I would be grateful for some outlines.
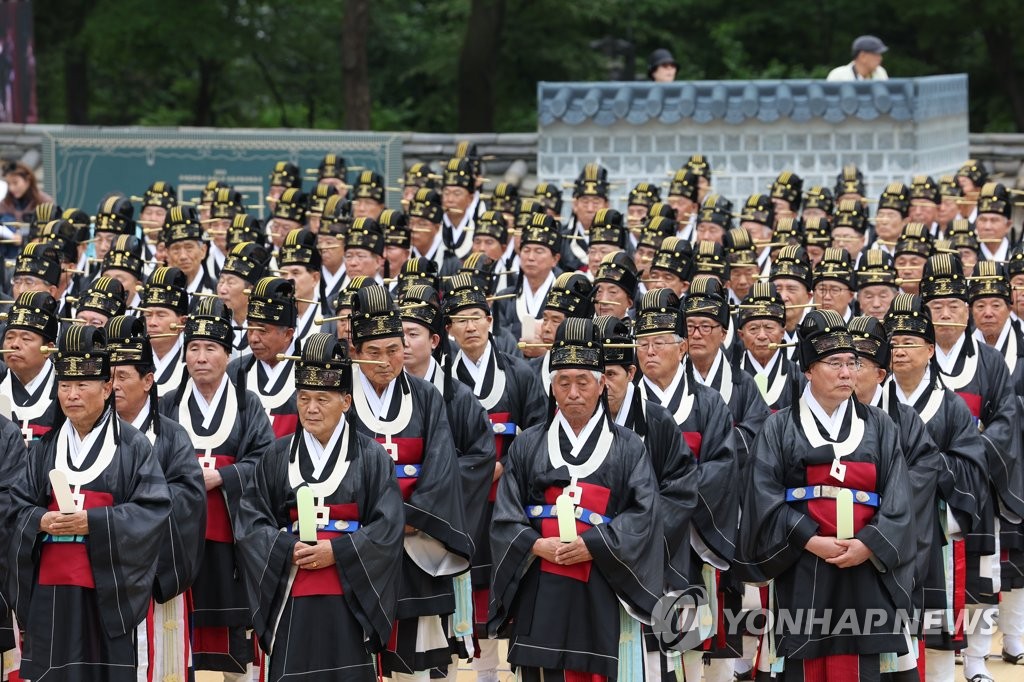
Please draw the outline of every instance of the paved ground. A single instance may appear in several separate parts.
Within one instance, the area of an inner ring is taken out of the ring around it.
[[[993,654],[989,659],[988,666],[996,682],[1024,682],[1024,665],[1012,666],[1002,661],[1000,656],[1001,644],[1001,635],[997,634],[994,639]],[[197,682],[221,682],[223,678],[214,673],[200,672],[197,676]],[[469,668],[460,671],[457,682],[475,682],[476,676]],[[499,674],[500,682],[510,682],[514,681],[514,676],[507,668]],[[962,666],[957,666],[956,676],[953,682],[964,682]]]

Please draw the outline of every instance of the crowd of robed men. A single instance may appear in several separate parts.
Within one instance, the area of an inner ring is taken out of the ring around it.
[[[214,179],[192,203],[158,180],[139,197],[110,194],[94,214],[42,203],[25,226],[28,243],[5,269],[0,480],[4,677],[31,680],[187,680],[198,670],[222,671],[227,679],[426,679],[454,675],[459,659],[469,659],[481,680],[497,679],[499,638],[508,640],[507,662],[526,680],[869,679],[954,679],[957,651],[969,682],[986,682],[992,623],[999,623],[1006,662],[1024,662],[1024,472],[1022,465],[1024,254],[1011,224],[1015,191],[988,179],[984,165],[969,160],[955,175],[893,183],[869,201],[859,169],[844,166],[834,188],[808,187],[789,170],[738,208],[714,191],[710,161],[695,155],[667,184],[639,183],[618,212],[605,168],[588,163],[570,189],[542,182],[529,197],[505,182],[483,194],[482,160],[473,145],[462,144],[440,172],[416,163],[402,177],[403,211],[385,208],[387,180],[372,170],[350,175],[341,156],[326,154],[306,195],[300,168],[283,161],[272,172],[265,225],[239,191]],[[732,616],[766,611],[832,615],[759,633]]]

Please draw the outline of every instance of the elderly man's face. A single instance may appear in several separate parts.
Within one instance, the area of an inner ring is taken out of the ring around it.
[[[247,329],[248,342],[254,356],[258,359],[272,365],[277,363],[276,355],[285,352],[291,343],[295,332],[294,328],[278,326],[257,321],[251,321]]]
[[[197,384],[206,385],[219,384],[225,373],[229,358],[228,351],[220,344],[209,340],[198,339],[189,342],[186,348],[185,361],[190,376]]]
[[[308,432],[320,442],[326,444],[330,439],[334,431],[351,405],[351,398],[350,394],[333,391],[317,391],[306,389],[299,389],[296,395],[296,403],[299,420],[304,430]]]
[[[57,392],[62,411],[79,431],[83,426],[87,427],[97,421],[104,410],[106,401],[112,390],[112,382],[94,380],[90,381],[58,381]]]
[[[555,371],[552,383],[552,389],[556,403],[570,424],[584,424],[593,416],[605,385],[605,378],[602,373],[598,378],[590,370],[572,369],[564,369]]]

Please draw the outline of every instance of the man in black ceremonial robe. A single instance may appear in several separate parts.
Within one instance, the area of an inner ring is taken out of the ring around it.
[[[6,553],[6,591],[11,597],[23,633],[22,679],[112,682],[135,682],[139,665],[134,629],[146,617],[159,558],[161,533],[170,512],[170,494],[148,439],[116,416],[113,407],[109,360],[103,329],[77,324],[66,332],[53,359],[59,405],[68,419],[35,444],[24,469],[10,486],[9,497],[3,500],[1,545]]]
[[[291,437],[278,439],[261,459],[242,500],[238,546],[250,596],[254,627],[266,656],[265,679],[275,682],[296,677],[309,681],[362,680],[369,682],[377,677],[374,654],[385,646],[391,633],[400,575],[404,519],[401,494],[394,476],[394,464],[382,446],[352,427],[345,416],[351,406],[352,372],[346,343],[325,332],[307,336],[302,355],[296,362],[295,375],[300,428]],[[311,490],[312,503],[306,508],[298,500],[302,488]]]
[[[557,411],[545,423],[526,430],[512,443],[499,487],[492,524],[491,552],[494,559],[489,625],[492,633],[506,632],[510,639],[508,660],[523,680],[573,680],[598,676],[614,679],[637,679],[644,657],[640,623],[649,623],[664,585],[664,539],[658,504],[658,486],[643,442],[635,433],[613,423],[605,405],[602,346],[592,321],[571,317],[560,327],[551,353],[552,385]],[[630,643],[620,651],[620,640]]]

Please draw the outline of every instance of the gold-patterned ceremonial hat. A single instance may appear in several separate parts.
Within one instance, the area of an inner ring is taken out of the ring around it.
[[[866,358],[872,361],[881,368],[888,369],[890,364],[890,346],[887,332],[882,322],[873,316],[863,315],[852,318],[848,326],[853,339],[853,344],[859,357]]]
[[[929,257],[925,264],[920,287],[921,295],[925,303],[938,298],[956,298],[967,302],[967,282],[963,272],[962,263],[957,255],[946,253],[940,253]]]
[[[650,270],[666,271],[685,281],[690,279],[693,256],[693,245],[687,240],[671,236],[663,239],[651,263]]]
[[[530,244],[538,244],[546,247],[556,254],[561,252],[562,237],[557,222],[547,214],[532,214],[531,223],[523,229],[520,241],[521,247]]]
[[[788,246],[782,248],[771,267],[770,276],[770,281],[774,282],[780,279],[792,279],[802,283],[810,291],[812,287],[812,271],[810,261],[806,250],[799,246]]]
[[[696,275],[691,282],[682,302],[682,309],[685,317],[708,317],[720,323],[724,329],[728,329],[730,321],[730,313],[727,292],[719,280],[709,275]]]
[[[853,338],[842,317],[834,311],[825,309],[809,311],[798,327],[799,344],[798,355],[801,369],[807,371],[813,363],[820,361],[832,355],[842,353],[857,353],[853,343]]]
[[[684,166],[676,171],[671,180],[668,191],[667,196],[671,197],[676,196],[683,197],[694,202],[698,202],[699,192],[699,178],[701,174],[697,173],[691,168]]]
[[[980,196],[978,197],[977,208],[978,214],[989,213],[997,214],[1007,218],[1011,218],[1012,208],[1012,203],[1008,192],[1005,186],[1001,183],[990,182],[982,186]]]
[[[38,238],[41,227],[46,225],[51,221],[59,219],[63,217],[62,212],[60,207],[54,203],[50,202],[43,202],[38,204],[29,218],[28,232],[29,240],[34,240]],[[88,230],[91,219],[86,215],[86,226],[85,239],[88,239]]]
[[[508,241],[508,227],[503,215],[497,211],[486,211],[478,217],[475,224],[474,237],[479,236],[483,236],[490,237],[498,241],[501,245],[506,245]]]
[[[764,194],[753,194],[748,197],[741,211],[739,219],[742,222],[752,222],[769,226],[773,225],[774,221],[774,206],[770,197]]]
[[[216,192],[210,206],[210,217],[220,219],[230,220],[240,213],[244,213],[244,207],[242,194],[238,191],[231,187],[221,187]]]
[[[698,241],[694,247],[691,271],[691,275],[694,277],[700,274],[706,274],[713,275],[721,281],[728,280],[730,275],[730,265],[723,245],[717,242],[709,241]]]
[[[285,190],[274,204],[271,217],[280,220],[289,220],[302,224],[305,220],[308,203],[308,198],[300,189],[294,188],[290,188]]]
[[[164,181],[154,181],[144,193],[142,199],[142,207],[153,206],[159,207],[168,210],[177,204],[177,195],[174,186]]]
[[[374,171],[366,170],[361,172],[357,180],[354,190],[354,199],[370,199],[382,204],[385,202],[385,182],[383,176]]]
[[[441,198],[439,194],[432,189],[426,188],[421,188],[416,191],[409,207],[409,217],[421,218],[436,224],[442,222],[443,211]],[[463,165],[469,165],[462,161]]]
[[[988,180],[988,172],[983,162],[975,159],[970,159],[963,164],[958,170],[956,174],[957,177],[967,177],[977,187],[983,186]]]
[[[152,368],[154,363],[151,345],[146,332],[145,319],[131,315],[121,315],[110,318],[104,327],[107,337],[107,348],[110,357],[109,362],[111,366],[132,365],[142,368]]]
[[[430,286],[437,290],[441,291],[440,278],[436,264],[433,260],[417,257],[411,257],[403,264],[397,276],[396,291],[400,294],[406,287],[418,284]]]
[[[175,267],[160,267],[153,271],[143,287],[141,294],[140,308],[159,307],[170,309],[179,315],[184,315],[188,313],[189,300],[187,276],[179,269]]]
[[[234,339],[233,312],[219,298],[209,297],[196,297],[193,303],[193,307],[185,324],[184,338],[186,346],[192,341],[203,340],[212,341],[224,347],[225,351],[230,354],[233,348]]]
[[[634,342],[629,325],[615,316],[605,315],[595,317],[593,322],[602,345],[602,351],[605,366],[631,366],[635,364],[635,351]]]
[[[773,238],[775,242],[795,246],[804,246],[806,238],[804,222],[801,218],[793,216],[781,218],[776,221]],[[827,220],[823,220],[826,226],[829,224]]]
[[[145,257],[145,246],[137,237],[126,235],[119,235],[112,244],[101,265],[101,273],[110,270],[122,270],[131,274],[138,280],[144,279]]]
[[[428,188],[435,189],[437,180],[441,177],[432,172],[428,164],[421,162],[416,162],[406,172],[404,176],[403,183],[404,187]]]
[[[968,281],[969,302],[973,304],[976,300],[984,298],[1002,298],[1009,304],[1012,298],[1011,286],[1005,265],[994,261],[981,260],[976,264],[974,272]]]
[[[227,247],[229,250],[238,244],[245,242],[250,242],[265,245],[267,241],[265,232],[262,224],[259,219],[247,214],[241,213],[234,216],[232,220],[231,225],[228,229],[227,240]],[[321,225],[321,231],[323,231],[323,225]]]
[[[601,283],[610,283],[623,289],[631,300],[635,297],[639,280],[638,273],[633,258],[623,251],[617,251],[604,257],[594,273],[595,295],[597,290],[597,285]]]
[[[630,192],[628,196],[627,204],[649,207],[661,201],[661,191],[658,186],[648,182],[641,182],[636,184]]]
[[[352,364],[347,341],[338,339],[335,335],[317,332],[308,336],[303,341],[301,355],[294,368],[294,382],[298,390],[328,391],[350,393],[352,388]]]
[[[531,225],[534,215],[546,215],[545,206],[539,199],[525,197],[520,199],[515,216],[514,222],[516,229],[523,230]]]
[[[562,209],[563,199],[563,192],[555,183],[543,182],[538,184],[535,189],[533,198],[539,203],[541,213],[544,209],[548,209],[560,214]],[[522,200],[520,203],[520,212],[522,209]]]
[[[200,199],[199,203],[202,205],[211,205],[215,198],[218,190],[224,188],[230,188],[230,185],[217,179],[213,179],[208,181],[200,193]]]
[[[275,164],[270,176],[270,185],[288,188],[301,188],[301,175],[298,166],[293,163],[285,161],[280,161]]]
[[[443,303],[445,316],[450,317],[464,310],[473,309],[481,309],[490,315],[490,306],[487,300],[487,292],[484,286],[467,273],[460,273],[446,280]]]
[[[941,197],[949,197],[958,198],[963,196],[962,188],[958,184],[954,175],[941,175],[938,180]]]
[[[476,282],[482,286],[488,295],[493,294],[497,278],[495,274],[498,262],[481,252],[470,252],[462,261],[458,272],[470,275]]]
[[[319,180],[328,179],[336,179],[346,181],[347,175],[347,166],[346,161],[342,156],[332,153],[328,153],[323,157],[318,166],[317,175]]]
[[[884,325],[889,338],[898,335],[908,335],[920,337],[930,343],[934,343],[935,339],[934,328],[929,310],[921,297],[913,294],[901,292],[893,300],[884,318]]]
[[[952,247],[956,249],[960,249],[964,248],[973,250],[976,253],[980,253],[980,246],[974,226],[970,221],[964,218],[956,218],[951,222],[947,231],[946,237]]]
[[[560,274],[549,289],[545,299],[544,310],[553,310],[561,312],[567,316],[588,317],[592,316],[592,301],[591,296],[595,286],[584,274],[576,272],[566,272]]]
[[[603,345],[593,321],[585,318],[567,317],[557,329],[549,357],[549,366],[552,371],[567,369],[576,369],[604,371]]]
[[[263,277],[251,289],[248,297],[247,320],[258,323],[290,328],[295,326],[297,317],[297,306],[295,298],[295,287],[292,281],[278,277]]]
[[[903,227],[894,249],[894,259],[902,255],[915,255],[925,258],[931,257],[933,250],[933,239],[927,227],[920,223],[908,223]]]
[[[129,199],[123,196],[110,196],[103,200],[98,209],[95,219],[95,231],[99,233],[103,232],[117,234],[134,234],[135,229],[134,212],[134,207]]]
[[[519,198],[519,192],[517,186],[511,183],[505,182],[501,182],[496,185],[491,195],[491,199],[490,203],[492,210],[504,213],[515,213],[518,206]]]
[[[827,281],[835,281],[852,288],[853,266],[851,256],[847,250],[840,248],[826,248],[821,260],[813,269],[813,284],[816,285],[820,282]]]
[[[905,218],[909,214],[910,198],[910,193],[904,183],[896,181],[888,184],[880,196],[877,208],[894,210],[898,212]]]
[[[24,247],[16,260],[13,276],[26,275],[38,278],[53,286],[58,286],[62,272],[62,267],[59,253],[55,245],[51,242],[34,242],[28,244]]]
[[[669,288],[647,290],[641,300],[636,316],[635,334],[638,337],[657,334],[670,333],[683,337],[687,336],[683,313],[680,307],[680,301],[677,295]]]
[[[339,310],[343,308],[350,309],[354,306],[355,299],[360,289],[372,286],[377,286],[377,282],[371,277],[362,276],[358,276],[352,278],[346,286],[337,295],[334,302],[334,309]]]
[[[98,277],[77,301],[76,313],[87,311],[93,311],[111,317],[124,314],[126,309],[125,290],[121,282],[110,277]]]
[[[647,220],[642,229],[638,244],[652,248],[656,250],[662,246],[664,241],[668,238],[677,236],[678,224],[676,220],[659,215],[649,215]]]
[[[271,258],[270,253],[263,245],[251,242],[241,242],[234,245],[226,257],[221,273],[235,275],[250,283],[254,284],[264,277]]]
[[[781,325],[785,325],[785,304],[775,287],[771,282],[764,280],[758,280],[752,286],[747,296],[743,299],[737,314],[737,322],[740,327],[753,320],[769,320],[777,322]]]
[[[803,182],[802,178],[791,171],[786,170],[780,173],[771,185],[771,198],[777,198],[788,202],[792,211],[798,211],[801,206]]]
[[[291,230],[287,235],[278,253],[278,265],[282,268],[286,266],[297,265],[314,272],[319,272],[321,267],[321,255],[317,247],[317,235],[307,229]]]
[[[346,250],[361,249],[368,251],[378,256],[383,256],[384,250],[384,235],[378,222],[372,218],[362,217],[354,220],[346,238]]]
[[[588,234],[590,245],[603,244],[615,246],[621,249],[625,248],[627,231],[623,221],[623,215],[615,209],[604,208],[597,211]]]
[[[845,164],[837,177],[834,195],[838,199],[844,195],[852,194],[862,197],[866,194],[863,172],[854,164]]]
[[[338,194],[328,196],[324,204],[321,220],[319,233],[337,237],[344,237],[350,227],[352,219],[352,205],[350,200]]]
[[[352,340],[357,346],[367,341],[388,338],[403,338],[404,334],[400,313],[388,290],[382,285],[373,284],[359,289],[354,298],[351,316],[352,324]]]
[[[811,186],[804,194],[803,210],[814,209],[824,210],[826,214],[831,215],[834,209],[835,204],[835,200],[831,191],[827,188],[819,185]]]
[[[941,198],[939,186],[931,176],[925,175],[918,175],[913,177],[909,190],[910,200],[925,200],[937,204],[941,203]]]
[[[607,169],[596,163],[589,163],[584,166],[574,183],[573,195],[574,199],[583,196],[594,196],[608,199],[609,183]]]
[[[57,314],[59,303],[47,292],[25,292],[19,295],[8,312],[5,330],[18,329],[33,332],[40,335],[49,342],[56,340],[60,326]]]
[[[723,244],[726,254],[727,260],[731,267],[760,267],[757,260],[758,250],[749,231],[745,228],[739,227],[728,231],[724,237]]]
[[[869,249],[863,253],[854,273],[853,281],[854,289],[858,291],[863,288],[875,285],[897,286],[897,275],[892,257],[886,252],[880,249]]]
[[[204,241],[205,233],[195,207],[178,205],[168,211],[163,230],[163,242],[169,246],[177,242],[188,241]]]
[[[72,325],[63,335],[59,341],[56,353],[51,356],[57,381],[106,381],[110,379],[109,353],[106,346],[106,336],[103,329],[89,325]]]
[[[384,236],[384,245],[406,250],[411,249],[411,230],[408,224],[408,218],[404,212],[392,209],[384,209],[377,220]]]
[[[433,333],[440,335],[444,334],[444,318],[439,294],[433,287],[424,285],[414,285],[405,289],[398,301],[398,305],[402,320],[418,323],[426,327]]]
[[[708,194],[701,205],[696,219],[698,223],[711,223],[719,226],[727,231],[733,227],[733,220],[732,213],[733,207],[731,202],[723,196],[716,194]]]
[[[707,157],[701,154],[693,154],[688,159],[684,167],[696,175],[711,180],[712,168]]]
[[[832,222],[832,229],[843,227],[851,228],[862,234],[866,232],[869,225],[867,208],[866,203],[860,200],[850,199],[845,199],[838,202]]]

